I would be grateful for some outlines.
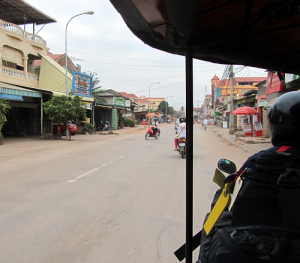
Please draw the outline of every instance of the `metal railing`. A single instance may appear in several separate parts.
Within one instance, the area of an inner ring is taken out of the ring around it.
[[[2,67],[2,73],[6,75],[12,76],[20,78],[25,78],[25,72],[20,70],[15,69],[3,66]]]
[[[41,38],[41,37],[37,35],[31,34],[21,29],[18,25],[1,20],[0,21],[0,27],[6,30],[12,31],[13,32],[21,36],[26,39],[28,39],[32,41],[37,42],[43,45],[45,47],[47,42]]]
[[[34,80],[38,81],[36,80],[38,80],[38,75],[36,74],[27,72],[27,79]]]

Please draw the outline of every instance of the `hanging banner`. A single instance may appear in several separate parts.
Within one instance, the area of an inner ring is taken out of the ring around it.
[[[92,95],[92,85],[93,79],[91,76],[77,72],[74,71],[73,73],[72,92],[75,95],[89,97],[93,96]]]
[[[117,109],[112,109],[112,125],[111,126],[113,130],[116,130],[117,128]]]

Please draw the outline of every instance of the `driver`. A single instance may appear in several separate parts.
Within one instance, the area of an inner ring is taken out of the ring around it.
[[[269,122],[271,141],[274,147],[259,152],[249,157],[243,165],[239,171],[243,170],[246,168],[256,169],[255,162],[251,161],[256,158],[262,153],[269,151],[276,151],[283,146],[290,147],[283,152],[289,153],[300,154],[300,139],[299,135],[300,125],[300,91],[292,91],[294,92],[289,92],[279,97],[272,106],[269,110],[268,116]]]
[[[233,227],[248,227],[253,225],[289,228],[299,231],[300,227],[300,214],[297,209],[294,202],[299,199],[299,179],[298,168],[293,169],[292,164],[296,157],[300,157],[300,138],[299,134],[300,126],[300,91],[293,91],[280,96],[271,107],[268,113],[269,126],[270,130],[271,140],[273,147],[250,156],[242,166],[237,175],[241,174],[244,169],[249,168],[240,182],[240,191],[237,189],[237,195],[230,212],[228,210],[224,212],[222,220],[217,221],[223,223],[218,225],[218,230],[229,225]],[[202,236],[201,247],[198,262],[208,262],[208,258],[212,258],[216,253],[219,258],[226,257],[226,262],[245,262],[236,260],[237,253],[230,252],[225,255],[221,249],[210,250],[210,236]],[[275,257],[273,262],[291,262],[287,260],[281,261],[276,259],[278,253],[275,253]],[[299,250],[299,246],[293,245],[293,251]],[[231,178],[236,174],[227,176],[226,180]],[[290,253],[282,253],[284,258]],[[234,236],[237,238],[238,234]],[[245,235],[244,240],[247,239]]]

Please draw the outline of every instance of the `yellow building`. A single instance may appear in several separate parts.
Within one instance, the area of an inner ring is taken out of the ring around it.
[[[241,96],[246,92],[250,91],[251,90],[255,90],[259,89],[255,85],[262,81],[266,80],[267,76],[265,77],[237,77],[233,79],[233,85],[234,95],[238,95]],[[220,80],[216,75],[212,78],[211,82],[212,94],[215,101],[218,97],[225,97],[230,96],[231,88],[231,83],[230,79],[225,79],[220,81]]]
[[[66,87],[65,68],[48,55],[49,49],[45,40],[34,33],[36,24],[46,24],[55,22],[57,21],[24,1],[5,1],[0,14],[0,57],[2,62],[0,65],[0,98],[6,99],[12,108],[7,117],[8,121],[4,125],[3,130],[4,136],[10,134],[17,135],[22,130],[26,130],[26,134],[39,135],[42,131],[42,127],[49,126],[50,120],[46,124],[43,118],[42,103],[50,99],[55,94],[66,94]],[[24,21],[28,24],[32,24],[33,32],[30,33],[22,29],[20,25],[24,25]],[[68,74],[68,91],[71,91],[72,81],[72,74]],[[41,61],[39,71],[35,73],[35,65],[37,60]],[[83,100],[91,105],[92,99],[85,96]],[[71,73],[75,67],[70,67],[71,61],[68,59],[68,69]]]

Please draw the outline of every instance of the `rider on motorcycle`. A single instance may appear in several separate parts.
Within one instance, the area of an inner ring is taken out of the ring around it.
[[[157,119],[158,118],[154,118],[154,119],[153,123],[152,123],[154,127],[153,130],[153,134],[155,134],[158,128],[159,123]]]
[[[202,125],[206,130],[206,128],[208,124],[208,120],[205,118],[202,123]]]
[[[180,124],[177,129],[175,141],[175,147],[174,151],[177,151],[178,142],[180,138],[186,138],[186,118],[180,117],[179,120],[180,120]]]

